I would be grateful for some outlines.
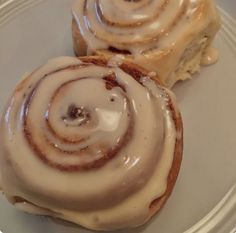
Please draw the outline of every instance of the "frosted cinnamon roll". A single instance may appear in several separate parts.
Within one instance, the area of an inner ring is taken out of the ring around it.
[[[179,171],[182,155],[182,121],[173,94],[151,79],[148,73],[135,65],[117,59],[107,60],[91,57],[83,58],[61,57],[52,60],[40,67],[18,84],[6,108],[2,118],[0,136],[1,140],[0,169],[3,190],[8,200],[21,210],[30,213],[50,216],[70,221],[94,230],[108,230],[139,226],[149,220],[164,204],[171,193]]]
[[[79,56],[87,54],[93,54],[111,57],[115,54],[122,54],[128,61],[132,61],[140,65],[149,70],[156,72],[161,80],[166,86],[171,87],[179,80],[184,80],[191,77],[192,74],[199,70],[200,64],[210,64],[216,62],[218,58],[218,52],[210,48],[214,37],[220,26],[219,17],[213,0],[139,0],[135,1],[129,0],[77,0],[74,5],[72,10],[73,14],[73,21],[72,26],[74,46],[75,53]]]

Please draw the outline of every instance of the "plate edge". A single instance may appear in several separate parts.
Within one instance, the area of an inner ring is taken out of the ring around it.
[[[29,7],[37,4],[43,1],[44,0],[0,0],[0,28],[10,20],[23,11]]]

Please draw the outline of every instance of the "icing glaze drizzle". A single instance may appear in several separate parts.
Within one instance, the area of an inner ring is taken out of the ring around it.
[[[201,0],[162,0],[158,1],[148,0],[133,1],[97,0],[84,0],[82,1],[77,1],[73,7],[73,15],[88,46],[90,51],[93,51],[101,49],[108,49],[109,47],[113,47],[119,50],[126,50],[134,55],[138,55],[150,50],[157,49],[162,49],[176,42],[184,27],[194,15]]]
[[[128,225],[135,226],[148,220],[150,203],[157,198],[162,196],[166,192],[168,175],[172,165],[177,134],[170,107],[168,93],[146,75],[131,71],[122,61],[122,57],[116,57],[106,63],[94,63],[70,57],[61,57],[50,61],[27,77],[18,85],[10,101],[1,125],[2,143],[6,154],[0,156],[0,171],[3,176],[3,190],[11,197],[21,197],[29,203],[16,203],[16,207],[36,213],[42,213],[69,220],[94,229],[108,229],[112,227],[117,228]],[[29,167],[25,169],[27,163]]]

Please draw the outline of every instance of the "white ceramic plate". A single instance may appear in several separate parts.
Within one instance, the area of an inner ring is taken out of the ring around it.
[[[180,175],[172,196],[163,210],[148,224],[141,228],[122,232],[126,233],[152,233],[156,232],[163,233],[204,233],[208,232],[217,233],[236,233],[236,103],[236,22],[222,10],[223,27],[216,40],[215,45],[220,51],[220,60],[216,65],[202,69],[202,73],[191,80],[177,85],[174,90],[177,95],[184,121],[185,131],[185,142],[184,157]],[[0,51],[0,111],[9,95],[22,74],[33,69],[53,57],[61,55],[73,55],[70,24],[71,26],[70,6],[74,0],[0,0]],[[44,232],[55,233],[86,233],[91,232],[84,229],[55,222],[45,217],[30,216],[16,211],[0,194],[0,232],[7,233],[40,233]],[[236,10],[235,0],[220,1],[221,8],[226,8],[234,14]]]

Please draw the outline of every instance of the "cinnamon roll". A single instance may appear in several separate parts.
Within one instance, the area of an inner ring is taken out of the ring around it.
[[[9,201],[21,210],[30,213],[50,216],[70,221],[90,229],[99,230],[107,230],[138,226],[148,221],[164,204],[172,192],[181,165],[183,142],[183,134],[181,117],[176,104],[174,95],[149,77],[149,73],[133,64],[115,58],[107,60],[96,57],[75,58],[71,57],[61,57],[49,61],[22,80],[17,86],[6,107],[1,123],[0,140],[1,140],[0,169],[3,190]]]
[[[77,0],[72,9],[73,15],[72,30],[74,45],[74,51],[79,56],[87,54],[101,55],[110,57],[116,54],[122,54],[128,61],[132,61],[148,70],[156,72],[164,85],[171,88],[177,80],[184,80],[191,77],[192,74],[199,70],[201,64],[210,64],[216,62],[219,54],[211,49],[212,41],[220,26],[219,17],[213,0],[139,0],[135,1],[127,0]]]

